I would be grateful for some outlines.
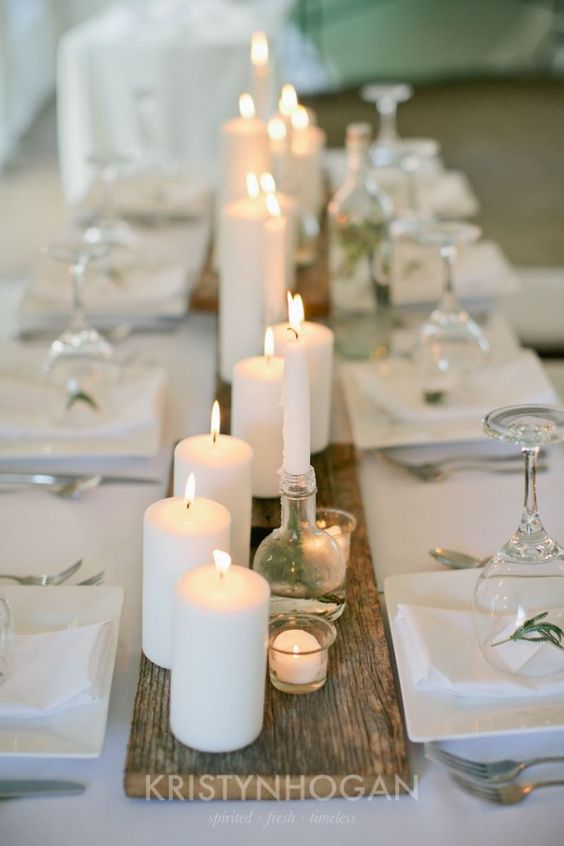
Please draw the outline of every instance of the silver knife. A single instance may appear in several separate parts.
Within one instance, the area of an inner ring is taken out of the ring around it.
[[[80,783],[68,781],[44,780],[0,780],[0,800],[7,799],[30,797],[49,796],[77,795],[83,793],[86,789],[86,785]]]

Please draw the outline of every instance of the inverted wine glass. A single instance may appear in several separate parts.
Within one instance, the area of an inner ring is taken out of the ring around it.
[[[83,234],[73,234],[51,244],[45,253],[55,261],[65,263],[72,284],[73,300],[71,321],[68,326],[51,345],[44,365],[48,387],[48,405],[50,413],[57,419],[70,417],[74,422],[87,424],[93,412],[97,415],[110,411],[113,398],[113,388],[117,380],[118,370],[112,345],[89,323],[84,310],[84,288],[86,271],[91,263],[106,258],[110,247],[104,243],[92,243],[86,240]]]
[[[499,549],[482,570],[475,589],[473,620],[477,639],[484,656],[495,667],[509,673],[525,677],[541,677],[564,672],[564,548],[548,534],[540,518],[537,501],[537,462],[539,449],[564,441],[564,410],[544,405],[523,405],[496,409],[485,417],[482,426],[488,436],[520,446],[524,458],[525,480],[524,505],[519,525],[508,541]]]
[[[361,90],[361,96],[363,100],[374,104],[378,113],[380,123],[379,132],[375,140],[375,147],[392,147],[399,141],[396,118],[398,105],[410,99],[413,93],[413,87],[407,83],[397,82],[383,82],[381,83],[370,83],[363,86]]]
[[[490,354],[490,343],[479,326],[459,304],[455,290],[455,271],[457,252],[460,246],[474,243],[481,236],[481,230],[476,226],[467,223],[422,221],[415,225],[398,226],[397,231],[418,243],[438,250],[442,261],[443,275],[443,289],[440,302],[420,328],[414,350],[414,359],[421,373],[424,397],[427,402],[440,402],[455,391],[468,392],[470,377],[485,364]]]

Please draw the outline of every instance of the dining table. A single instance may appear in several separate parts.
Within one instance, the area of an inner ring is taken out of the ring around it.
[[[261,801],[164,801],[127,798],[123,786],[124,765],[137,680],[141,645],[142,529],[143,511],[167,492],[173,445],[179,438],[206,430],[216,387],[217,357],[216,315],[192,312],[168,332],[134,333],[119,344],[120,354],[149,357],[168,371],[169,391],[161,450],[154,459],[59,459],[56,467],[80,472],[94,470],[155,477],[155,484],[103,485],[70,502],[38,490],[0,493],[3,568],[16,573],[56,570],[82,557],[85,571],[105,570],[107,584],[123,586],[125,596],[105,741],[100,757],[91,759],[13,756],[0,757],[0,779],[63,779],[85,783],[86,791],[79,796],[22,799],[0,802],[0,842],[7,845],[41,843],[46,846],[80,842],[84,846],[127,842],[152,845],[158,837],[163,843],[232,844],[307,842],[371,844],[460,844],[555,844],[561,842],[564,819],[561,789],[544,790],[512,808],[488,804],[458,789],[442,766],[425,759],[422,744],[408,744],[411,769],[416,776],[412,790],[402,796],[390,793],[363,798],[275,802]],[[513,529],[522,494],[521,476],[466,472],[437,483],[422,482],[382,461],[377,451],[359,453],[359,475],[380,600],[387,576],[436,570],[442,566],[427,554],[433,546],[451,547],[482,556],[496,548]],[[564,730],[537,731],[521,734],[451,741],[449,748],[469,758],[530,756],[564,751]],[[544,520],[557,537],[564,537],[564,452],[553,446],[548,470],[539,480]],[[13,333],[22,284],[16,279],[0,289],[0,333],[3,341]],[[333,391],[332,442],[350,441],[350,431],[338,374]],[[445,455],[449,448],[443,445],[407,448],[401,452],[407,459],[421,461]],[[547,371],[558,389],[564,385],[564,364],[552,363]],[[49,468],[53,463],[46,457],[34,469]],[[0,470],[14,466],[5,458]]]

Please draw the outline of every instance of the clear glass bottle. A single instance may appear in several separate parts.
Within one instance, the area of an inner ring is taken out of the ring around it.
[[[352,358],[382,357],[389,352],[391,329],[391,246],[389,226],[393,213],[393,206],[387,195],[380,190],[369,168],[370,126],[366,123],[352,123],[347,128],[347,173],[344,184],[337,192],[329,204],[329,266],[332,318],[338,351],[345,357]]]
[[[341,548],[331,535],[316,526],[316,481],[314,469],[310,467],[309,473],[301,475],[291,475],[282,470],[281,483],[281,526],[273,531],[259,546],[254,559],[253,568],[267,579],[271,587],[271,615],[303,613],[311,614],[335,621],[342,613],[345,606],[345,586],[346,564]]]

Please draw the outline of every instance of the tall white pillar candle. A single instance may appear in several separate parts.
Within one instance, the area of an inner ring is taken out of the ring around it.
[[[286,251],[287,255],[285,265],[286,290],[293,288],[295,280],[295,267],[298,242],[298,229],[299,221],[297,200],[289,194],[278,190],[276,181],[271,173],[265,172],[260,175],[260,186],[265,195],[273,194],[276,198],[282,214],[286,219],[287,223],[286,230]],[[285,290],[281,309],[285,310],[286,296]],[[269,256],[269,265],[271,260]]]
[[[284,345],[284,364],[282,398],[283,414],[283,467],[286,472],[293,475],[301,475],[309,472],[310,462],[310,391],[307,347],[293,305],[290,316],[290,327],[284,328],[289,337]]]
[[[334,335],[332,331],[321,324],[305,321],[300,324],[300,335],[307,348],[311,397],[311,453],[320,452],[329,445],[330,435],[332,387],[333,379]],[[282,323],[273,327],[276,354],[284,356],[289,340],[288,323]],[[298,294],[299,307],[303,314],[303,305]]]
[[[162,667],[170,668],[172,660],[173,599],[176,581],[185,571],[208,562],[215,547],[229,548],[231,520],[228,510],[219,503],[200,497],[192,498],[189,491],[187,497],[180,496],[155,502],[145,511],[143,527],[143,595],[142,648],[145,655],[154,663]]]
[[[263,577],[249,569],[229,565],[229,556],[217,551],[213,554],[216,563],[190,571],[177,583],[170,702],[170,724],[172,732],[179,741],[195,749],[206,752],[227,752],[246,747],[259,736],[263,724],[270,587]]]
[[[187,438],[183,440],[176,446],[174,454],[174,492],[176,496],[183,491],[190,473],[194,473],[198,481],[198,489],[201,494],[225,506],[231,515],[231,553],[235,561],[242,566],[248,566],[250,559],[250,543],[252,496],[252,460],[253,452],[250,446],[240,439],[219,433],[219,406],[215,402],[212,420],[211,433]]]
[[[258,31],[252,34],[251,45],[251,53],[252,93],[256,109],[257,116],[263,121],[267,121],[273,111],[271,99],[272,74],[269,59],[269,46],[267,38],[264,32]]]
[[[301,105],[291,114],[292,140],[291,146],[292,155],[293,181],[299,205],[302,210],[320,216],[324,203],[323,152],[325,145],[325,133],[317,126],[311,124],[307,110]]]
[[[239,107],[241,116],[225,123],[221,128],[220,161],[220,175],[218,185],[219,206],[247,196],[246,176],[248,172],[261,172],[270,168],[270,153],[266,123],[255,116],[255,106],[251,96],[246,93],[240,96]]]
[[[224,207],[222,215],[220,254],[219,328],[220,342],[220,375],[224,381],[231,382],[233,367],[239,360],[259,354],[266,326],[273,316],[283,311],[287,258],[287,223],[277,206],[275,210],[272,201],[267,205],[254,174],[249,174],[249,196]]]
[[[285,120],[280,116],[275,116],[267,123],[267,130],[269,138],[270,148],[272,173],[277,186],[283,192],[288,193],[293,190],[292,177],[292,163],[291,154]]]
[[[253,450],[252,477],[252,488],[253,496],[261,498],[278,497],[280,484],[279,473],[282,463],[282,440],[283,412],[281,404],[283,367],[283,358],[274,356],[274,340],[271,328],[266,331],[264,355],[243,360],[235,364],[232,387],[231,430],[233,435],[249,443]]]

